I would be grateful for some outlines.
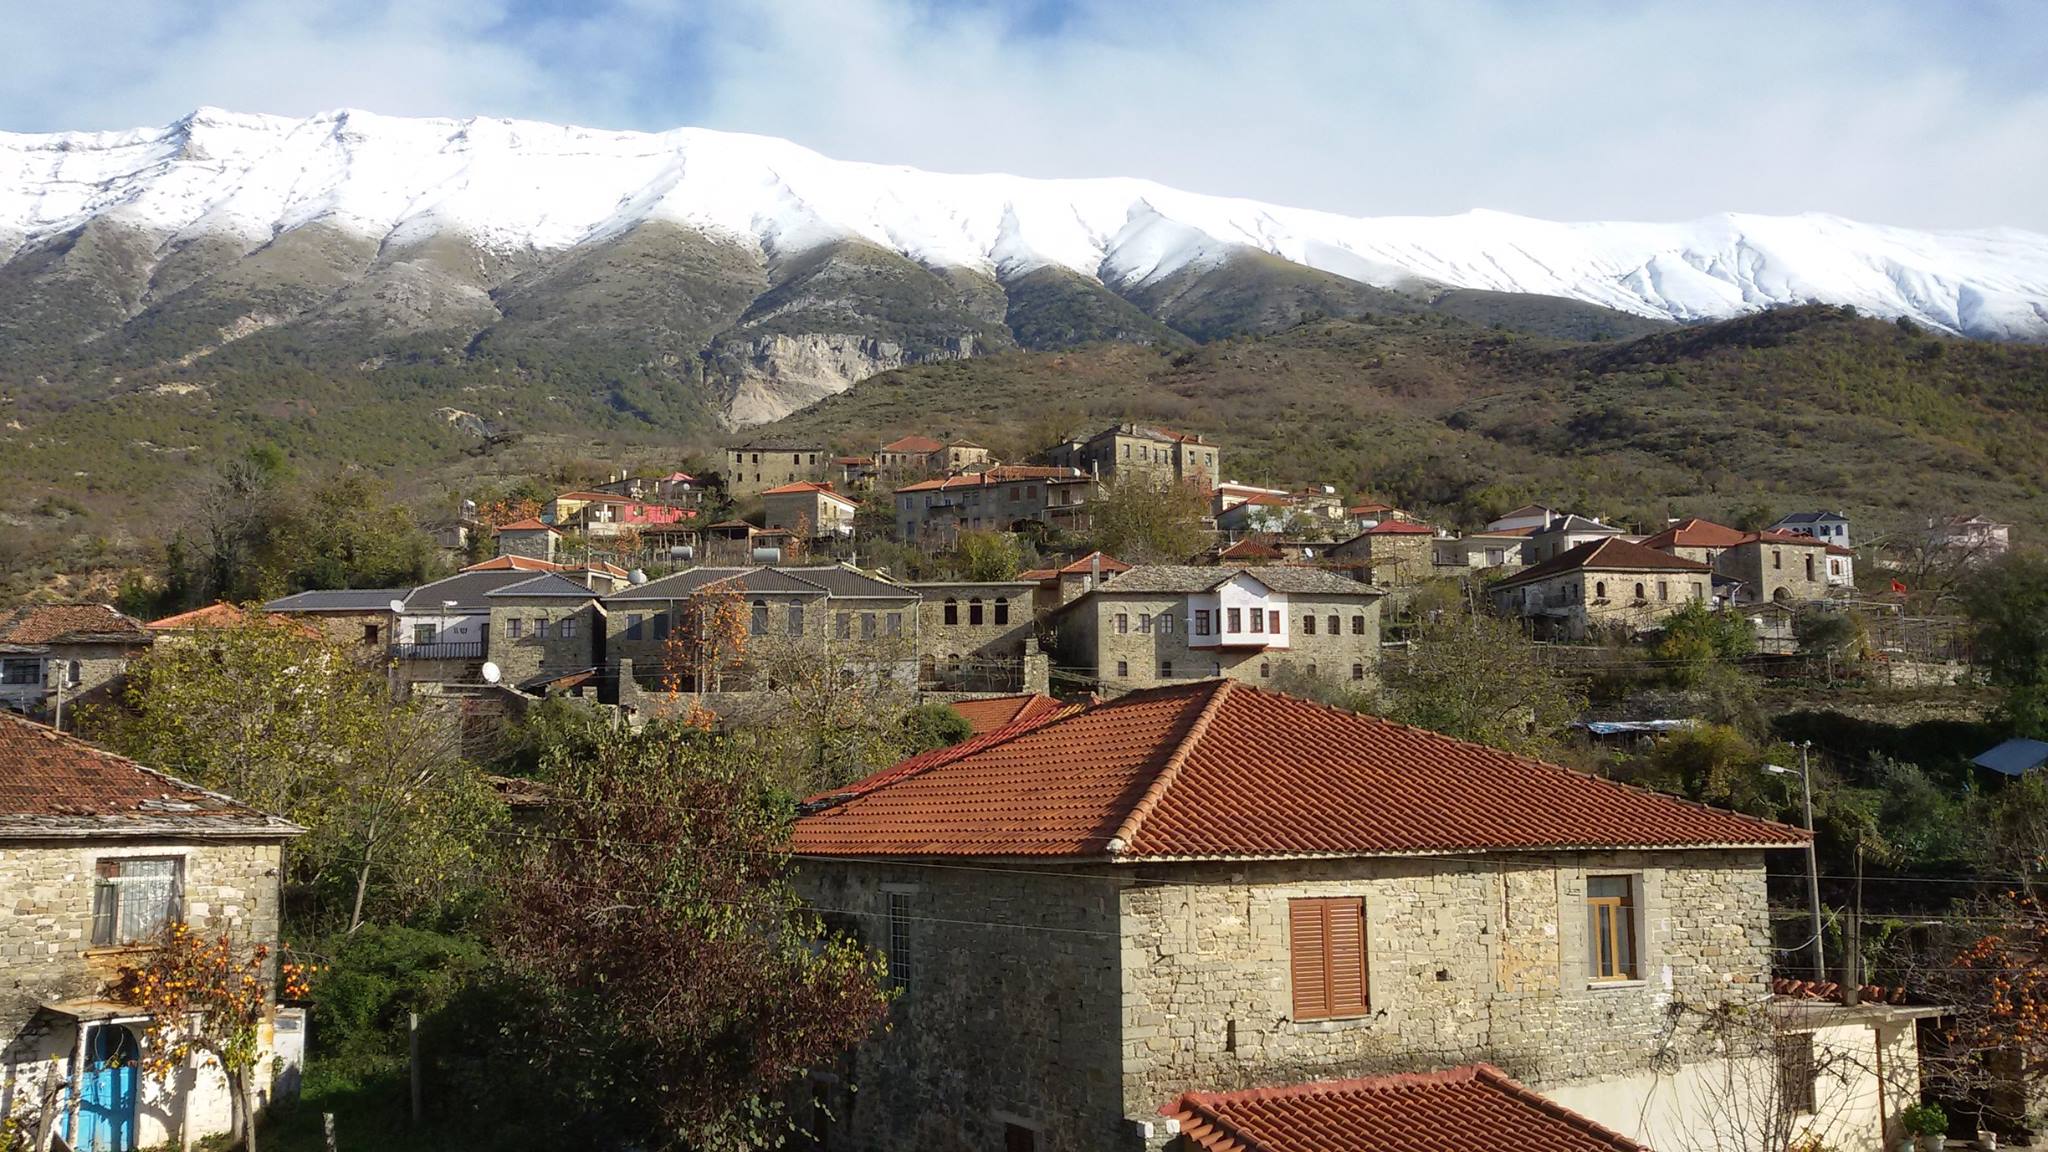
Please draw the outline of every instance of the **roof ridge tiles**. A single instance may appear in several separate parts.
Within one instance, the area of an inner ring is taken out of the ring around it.
[[[1181,769],[1206,733],[1212,721],[1231,695],[1233,680],[1221,679],[1214,682],[1215,686],[1187,732],[1181,739],[1158,774],[1133,806],[1108,842],[1108,850],[1113,857],[1127,851],[1134,842],[1144,820],[1157,806],[1177,778]]]

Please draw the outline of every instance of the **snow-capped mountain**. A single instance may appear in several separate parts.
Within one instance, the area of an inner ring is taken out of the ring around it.
[[[1370,285],[1433,284],[1564,297],[1639,314],[1689,322],[1789,302],[1826,301],[1980,337],[2048,336],[2048,236],[2010,229],[1931,234],[1816,215],[1781,217],[1727,214],[1679,224],[1556,223],[1484,211],[1449,217],[1352,217],[1191,193],[1136,179],[1032,179],[998,175],[953,175],[829,159],[784,140],[692,129],[644,135],[504,120],[399,119],[346,110],[299,120],[203,109],[163,129],[38,135],[0,133],[0,257],[96,218],[119,219],[173,243],[205,235],[229,236],[252,248],[306,224],[325,223],[388,246],[455,232],[489,249],[551,251],[599,240],[647,220],[669,221],[784,255],[854,236],[924,264],[1009,276],[1049,264],[1120,286],[1144,284],[1246,247]]]

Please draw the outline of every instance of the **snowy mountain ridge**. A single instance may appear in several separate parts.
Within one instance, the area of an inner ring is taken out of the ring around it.
[[[952,174],[829,159],[786,140],[689,128],[657,133],[613,132],[499,119],[410,119],[343,110],[300,119],[202,109],[166,127],[117,132],[0,135],[0,263],[96,220],[134,227],[165,252],[198,238],[229,239],[251,252],[309,224],[337,229],[391,249],[452,233],[483,249],[508,253],[560,251],[610,238],[648,221],[665,221],[750,247],[771,261],[855,237],[934,269],[962,268],[1007,279],[1053,265],[1125,291],[1250,250],[1380,288],[1439,286],[1549,295],[1676,321],[1721,318],[1779,304],[1822,301],[1988,339],[2048,339],[2048,236],[2011,228],[1927,233],[1814,214],[1790,217],[1726,214],[1683,223],[1556,223],[1483,210],[1447,217],[1356,217],[1193,193],[1134,178],[1054,179]]]

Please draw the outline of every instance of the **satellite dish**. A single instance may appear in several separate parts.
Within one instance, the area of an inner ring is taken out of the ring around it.
[[[491,684],[497,684],[501,679],[502,674],[498,665],[494,662],[486,661],[481,667],[481,674],[485,682]]]
[[[441,602],[443,609],[448,610],[454,609],[457,605],[459,601],[452,599],[446,599]]]
[[[646,573],[643,569],[635,568],[628,575],[628,583],[635,585],[647,584],[648,578]]]
[[[406,607],[404,599],[392,599],[388,604],[390,611],[395,614],[404,614]]]

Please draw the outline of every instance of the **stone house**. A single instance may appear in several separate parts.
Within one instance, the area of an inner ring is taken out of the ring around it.
[[[1099,489],[1088,477],[1068,468],[1008,465],[913,483],[896,488],[894,495],[896,531],[900,539],[911,543],[946,544],[964,530],[1013,531],[1035,522],[1068,530],[1085,524],[1085,505],[1099,496]]]
[[[1493,582],[1487,589],[1497,615],[1520,619],[1538,637],[1580,640],[1599,628],[1619,628],[1632,632],[1645,629],[1691,602],[1709,602],[1713,571],[1707,564],[1615,538],[1600,538]]]
[[[130,662],[147,650],[155,636],[139,621],[105,604],[47,604],[22,606],[0,618],[0,709],[39,714],[51,705],[60,692],[66,700],[99,688],[122,674]]]
[[[1812,536],[1826,543],[1846,549],[1853,548],[1849,532],[1850,522],[1846,516],[1832,511],[1805,511],[1787,515],[1768,527],[1768,531],[1798,534]]]
[[[926,475],[935,472],[945,473],[946,447],[945,442],[926,436],[912,433],[880,446],[874,458],[877,471],[883,475],[895,477]]]
[[[1468,533],[1455,537],[1442,537],[1435,540],[1433,562],[1437,568],[1469,571],[1520,566],[1524,564],[1530,529],[1490,530]]]
[[[2010,549],[2010,526],[1978,514],[1929,521],[1927,534],[1931,547],[1960,557],[1971,563],[1983,562],[2001,556]]]
[[[1061,606],[1046,619],[1045,629],[1056,664],[1109,694],[1215,676],[1266,684],[1282,671],[1359,686],[1376,681],[1380,649],[1380,588],[1316,568],[1281,566],[1240,568],[1182,565],[1140,565],[1120,574]]]
[[[275,599],[262,605],[266,612],[305,622],[319,631],[329,643],[346,648],[364,662],[384,661],[397,638],[392,631],[393,616],[390,605],[411,595],[412,588],[320,590],[307,591]]]
[[[1794,533],[1743,531],[1690,516],[1643,540],[1642,546],[1710,565],[1716,574],[1732,584],[1730,599],[1736,603],[1804,602],[1824,598],[1830,584],[1829,545],[1817,537]]]
[[[945,692],[1013,692],[1045,689],[1045,684],[1026,685],[1026,654],[1037,654],[1033,606],[1038,584],[1020,580],[995,582],[916,582],[905,586],[920,597],[917,607],[918,684],[922,690]]]
[[[734,496],[752,495],[769,488],[804,480],[825,480],[831,454],[820,445],[776,442],[755,442],[727,449],[723,455],[727,491]]]
[[[555,562],[565,534],[563,530],[536,518],[530,517],[499,526],[493,532],[497,555],[517,555]]]
[[[1346,562],[1367,570],[1370,582],[1385,587],[1415,585],[1431,576],[1435,569],[1436,530],[1428,524],[1389,518],[1330,548],[1325,554],[1328,559]]]
[[[1157,483],[1195,482],[1209,489],[1221,475],[1219,449],[1200,435],[1125,422],[1103,430],[1086,439],[1057,445],[1048,452],[1048,462],[1106,481],[1137,477]]]
[[[8,1035],[0,1065],[0,1110],[37,1119],[48,1105],[55,1131],[77,1147],[123,1150],[193,1141],[228,1130],[231,1106],[225,1080],[216,1069],[193,1063],[168,1085],[140,1075],[147,1015],[109,995],[122,967],[146,960],[150,937],[178,921],[210,934],[227,934],[239,948],[278,945],[282,855],[286,843],[304,829],[24,719],[0,713],[0,892],[8,894],[0,916],[0,1001]],[[259,1069],[276,1057],[296,1076],[304,1033],[300,1012],[274,1010],[261,1026]],[[59,1090],[58,1078],[78,1090]]]
[[[856,1090],[845,1146],[879,1151],[1011,1147],[1055,1152],[1190,1147],[1159,1117],[1183,1095],[1492,1063],[1548,1099],[1636,1142],[1688,1148],[1735,1066],[1773,1076],[1778,1062],[1729,1047],[1717,1021],[1757,1016],[1771,1004],[1766,851],[1804,846],[1805,831],[1679,800],[1405,726],[1217,679],[1140,692],[1044,721],[1025,721],[810,800],[791,837],[804,898],[882,953],[893,987],[892,1022],[839,1070]],[[1900,1076],[1913,1066],[1910,1022],[1877,1021]],[[1819,1131],[1835,1147],[1877,1150],[1878,1132]],[[1918,1095],[1894,1083],[1885,1100],[1893,1111]]]
[[[723,610],[733,612],[750,654],[726,669],[680,668],[672,670],[686,689],[728,694],[751,690],[755,657],[788,645],[802,645],[804,658],[839,664],[847,674],[884,677],[912,685],[917,672],[918,592],[845,565],[694,568],[611,594],[602,600],[607,630],[603,649],[618,703],[634,704],[637,694],[663,690],[672,636]]]
[[[871,489],[879,469],[873,456],[846,455],[832,457],[829,463],[828,480],[842,491],[866,492]]]
[[[1529,563],[1538,563],[1554,558],[1583,544],[1625,535],[1622,529],[1587,518],[1571,514],[1560,514],[1544,525],[1531,531],[1526,555]]]
[[[498,590],[560,574],[538,574],[513,567],[469,570],[418,587],[400,597],[392,619],[392,642],[387,651],[394,696],[405,698],[416,683],[482,685],[483,664],[494,659],[492,621],[494,602],[489,594]]]
[[[1060,567],[1028,570],[1019,574],[1017,580],[1036,583],[1038,589],[1034,597],[1034,614],[1043,617],[1090,591],[1107,583],[1134,566],[1099,551],[1094,551]]]
[[[488,607],[487,655],[500,671],[500,684],[532,692],[576,674],[595,671],[605,667],[606,614],[596,591],[561,574],[542,574],[492,589],[483,595]]]
[[[800,537],[812,540],[853,535],[855,518],[860,504],[835,490],[830,483],[803,481],[768,489],[762,493],[764,526],[769,529],[787,529]]]

